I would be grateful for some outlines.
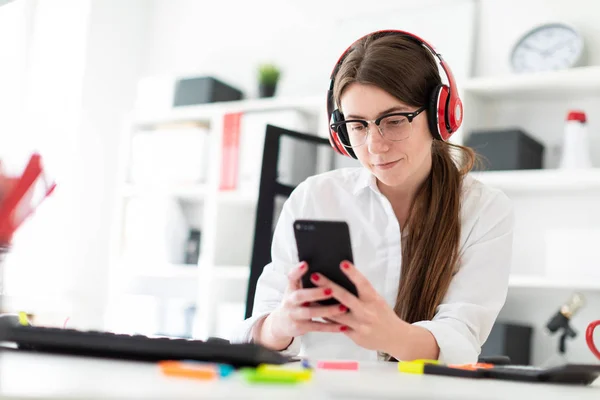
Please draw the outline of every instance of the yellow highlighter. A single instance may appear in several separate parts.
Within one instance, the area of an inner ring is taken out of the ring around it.
[[[26,313],[22,311],[18,313],[19,319],[19,324],[23,326],[27,326],[29,325],[29,321]]]
[[[257,367],[256,371],[260,374],[267,375],[274,377],[288,378],[286,377],[294,378],[298,381],[309,381],[312,377],[312,371],[308,369],[301,369],[289,368],[276,365],[262,364]]]
[[[438,360],[420,359],[410,361],[402,361],[398,362],[398,370],[404,373],[419,374],[423,374],[425,364],[439,364]]]

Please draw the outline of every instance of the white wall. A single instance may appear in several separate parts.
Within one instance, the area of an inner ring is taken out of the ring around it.
[[[12,37],[19,41],[11,50],[10,56],[19,57],[19,63],[10,62],[15,80],[9,87],[11,96],[0,97],[1,104],[8,104],[7,111],[16,111],[3,117],[0,129],[9,146],[2,147],[23,157],[36,148],[43,154],[48,171],[58,184],[56,191],[17,236],[7,263],[7,291],[12,297],[3,305],[11,310],[22,309],[39,313],[51,311],[58,318],[70,317],[74,326],[98,328],[102,326],[108,280],[109,233],[115,184],[119,138],[124,128],[125,117],[133,105],[136,83],[148,36],[146,32],[147,11],[153,4],[146,0],[115,1],[109,0],[67,0],[41,1],[29,0],[8,5],[0,10],[0,15],[16,18],[10,7],[22,7],[22,21],[6,38]]]
[[[78,153],[77,164],[83,168],[77,180],[78,200],[82,207],[77,219],[78,245],[72,279],[74,297],[79,300],[71,318],[81,327],[87,326],[98,327],[102,326],[108,293],[109,238],[114,201],[116,197],[116,176],[118,167],[119,141],[126,128],[127,118],[134,103],[137,80],[148,43],[148,21],[152,3],[147,0],[92,0],[89,21],[87,28],[85,63],[83,74],[79,132],[77,145]]]
[[[333,65],[346,47],[365,33],[379,29],[406,29],[420,32],[424,38],[433,42],[448,59],[459,76],[470,74],[471,32],[475,7],[473,0],[431,0],[418,2],[385,0],[377,2],[377,7],[364,7],[364,1],[279,1],[275,0],[210,2],[189,0],[157,0],[152,23],[151,45],[144,71],[145,75],[178,74],[211,74],[243,89],[249,97],[256,97],[255,71],[259,62],[272,60],[282,66],[283,74],[278,95],[306,95],[325,94]],[[439,23],[443,18],[453,19],[455,24]]]

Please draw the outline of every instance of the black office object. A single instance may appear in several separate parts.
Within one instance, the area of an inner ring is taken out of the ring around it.
[[[462,368],[436,364],[424,364],[424,374],[440,375],[466,378],[507,380],[529,382],[538,382],[580,385],[588,385],[594,382],[600,375],[600,365],[588,364],[567,364],[548,368],[527,366],[509,365],[501,365],[490,368]]]
[[[262,166],[255,223],[254,238],[247,295],[245,318],[251,317],[257,281],[260,276],[265,265],[271,262],[271,242],[273,237],[275,204],[278,197],[288,197],[295,187],[278,182],[278,174],[277,169],[282,138],[286,137],[318,145],[331,146],[328,139],[309,134],[297,132],[267,124],[263,152]]]
[[[185,106],[226,101],[233,101],[242,99],[243,93],[239,90],[213,77],[205,76],[200,77],[188,77],[177,80],[175,90],[173,102],[173,107]]]
[[[197,229],[191,229],[186,243],[185,256],[185,263],[188,265],[197,265],[199,258],[200,254],[201,236],[201,231]]]
[[[512,170],[535,169],[543,169],[544,145],[527,133],[520,129],[496,129],[494,130],[482,130],[474,131],[465,139],[465,145],[472,148],[480,155],[484,158],[482,166],[484,170]],[[476,165],[476,170],[480,167]]]
[[[229,364],[237,368],[242,367],[255,367],[262,363],[280,364],[287,363],[290,359],[278,352],[253,343],[232,344],[223,339],[211,338],[206,341],[155,337],[151,338],[143,335],[131,335],[102,332],[30,326],[17,326],[12,325],[4,327],[4,336],[3,340],[17,344],[19,349],[40,352],[145,361],[176,360],[193,360]]]
[[[530,365],[531,361],[533,328],[527,325],[498,321],[493,326],[489,336],[482,347],[480,356],[484,357],[495,356],[500,354],[509,357],[513,364],[524,365]]]

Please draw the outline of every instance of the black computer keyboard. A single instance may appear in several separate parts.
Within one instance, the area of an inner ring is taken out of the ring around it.
[[[253,367],[262,363],[275,364],[282,364],[291,360],[279,352],[268,349],[260,345],[251,343],[237,344],[232,344],[224,340],[209,340],[205,341],[174,338],[153,338],[141,335],[130,335],[105,332],[89,331],[30,326],[13,326],[7,328],[3,333],[3,341],[16,343],[19,349],[44,352],[124,359],[147,361],[172,360],[192,360],[230,364],[236,368],[248,366]]]

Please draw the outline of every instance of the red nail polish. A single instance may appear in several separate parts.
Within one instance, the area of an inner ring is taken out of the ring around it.
[[[344,261],[343,263],[342,261],[342,268],[347,270],[350,269],[350,264],[348,262]]]
[[[307,265],[306,263],[302,263],[300,266],[300,270],[304,270],[307,266]]]
[[[346,326],[341,326],[340,329],[340,331],[347,331],[348,329],[348,327]]]
[[[320,279],[318,274],[314,273],[311,275],[311,279],[315,281],[318,281]]]
[[[332,293],[332,289],[330,288],[328,288],[324,290],[324,294],[327,296],[331,295]]]
[[[345,312],[349,309],[346,306],[342,305],[339,306],[340,311]]]

